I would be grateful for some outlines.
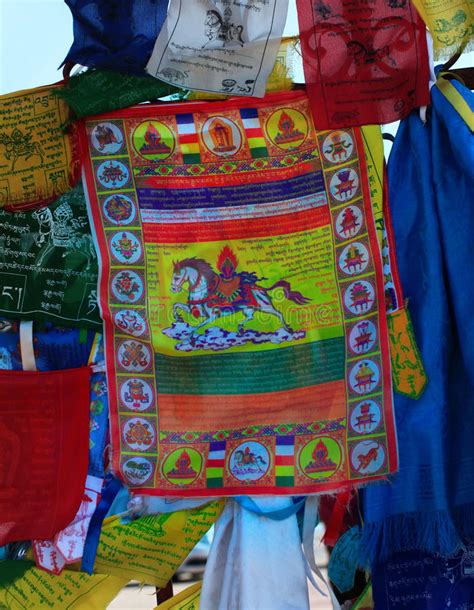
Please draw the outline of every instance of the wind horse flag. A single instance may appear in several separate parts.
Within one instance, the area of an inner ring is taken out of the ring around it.
[[[318,133],[313,128],[308,98],[304,92],[285,92],[258,99],[138,106],[90,118],[83,126],[86,183],[92,221],[101,260],[99,299],[105,324],[114,470],[141,493],[181,496],[322,492],[383,477],[397,469],[382,266],[370,198],[361,132],[357,128]]]
[[[305,81],[312,105],[315,123],[318,129],[339,128],[348,126],[389,123],[404,118],[416,107],[429,104],[429,65],[426,41],[426,28],[409,0],[296,0],[298,15]]]
[[[12,212],[38,208],[50,204],[76,184],[79,177],[79,162],[75,131],[64,132],[63,126],[71,116],[70,108],[58,95],[62,85],[56,84],[11,93],[0,96],[0,206]]]

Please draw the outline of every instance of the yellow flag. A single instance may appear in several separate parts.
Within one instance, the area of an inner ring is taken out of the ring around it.
[[[202,586],[202,582],[198,582],[187,588],[178,594],[172,597],[171,599],[164,602],[155,608],[155,610],[199,610],[200,602],[200,595]]]
[[[69,190],[79,176],[79,164],[76,141],[73,135],[64,133],[62,127],[70,115],[69,106],[56,94],[59,85],[52,85],[43,87],[20,91],[0,96],[0,207],[6,207],[13,211],[23,210],[48,204]]]
[[[108,574],[95,574],[91,576],[82,572],[65,570],[59,575],[50,574],[38,568],[34,567],[27,570],[22,576],[0,588],[0,608],[15,610],[48,608],[55,610],[63,610],[67,608],[71,610],[104,610],[128,581]],[[0,562],[0,570],[5,570],[11,562]]]
[[[383,186],[384,164],[384,156],[383,139],[381,129],[379,125],[368,125],[361,128],[364,145],[368,176],[369,181],[370,197],[376,225],[379,243],[382,249],[384,220],[383,205]]]
[[[111,574],[124,579],[132,579],[161,587],[165,586],[194,546],[208,530],[222,512],[224,501],[220,500],[195,509],[142,517],[127,524],[121,524],[119,518],[112,517],[104,521],[96,557],[95,570],[101,573]]]
[[[466,45],[474,37],[474,3],[470,0],[414,0],[414,4],[431,33],[435,50],[435,54],[439,55],[439,52],[446,51],[442,54],[453,54],[463,49]]]

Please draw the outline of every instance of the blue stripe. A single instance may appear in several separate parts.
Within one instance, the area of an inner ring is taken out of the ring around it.
[[[277,446],[280,445],[293,445],[294,443],[294,437],[292,436],[277,436],[276,438],[276,442]]]
[[[204,208],[225,207],[253,204],[261,204],[287,200],[325,191],[323,176],[321,171],[316,171],[289,179],[267,183],[245,184],[226,187],[199,188],[187,189],[155,189],[141,188],[137,189],[140,209],[171,210],[178,210]]]
[[[254,118],[258,118],[258,110],[254,108],[242,108],[240,111],[241,118],[244,119]]]
[[[189,124],[194,122],[193,115],[190,113],[185,113],[181,114],[176,114],[176,118],[177,124]]]
[[[226,441],[218,441],[216,442],[210,442],[210,452],[226,450]]]

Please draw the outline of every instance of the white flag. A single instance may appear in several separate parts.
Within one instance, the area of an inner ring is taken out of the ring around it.
[[[151,75],[171,84],[184,88],[230,95],[264,97],[267,79],[273,68],[287,16],[288,0],[170,0],[167,18],[158,37],[151,57],[146,68]]]

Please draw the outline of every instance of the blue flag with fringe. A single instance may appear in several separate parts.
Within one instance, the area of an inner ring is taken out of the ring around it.
[[[398,394],[395,400],[400,465],[399,472],[389,483],[369,487],[363,492],[364,522],[361,545],[363,555],[361,562],[367,564],[400,551],[415,549],[448,555],[460,548],[463,538],[474,533],[474,444],[471,436],[474,425],[474,332],[472,267],[474,220],[472,197],[474,190],[474,147],[472,133],[474,94],[460,83],[440,77],[431,92],[432,102],[426,126],[415,111],[401,123],[390,157],[388,167],[391,210],[402,285],[409,302],[415,332],[429,381],[423,396],[417,402]]]

